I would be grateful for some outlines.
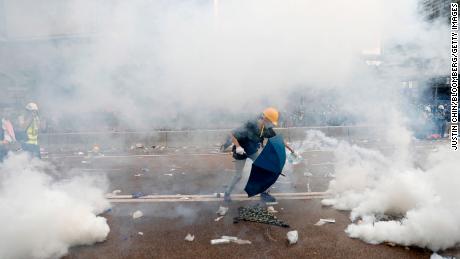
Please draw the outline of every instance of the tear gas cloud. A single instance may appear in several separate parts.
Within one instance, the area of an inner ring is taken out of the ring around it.
[[[17,77],[18,84],[33,84],[43,115],[58,121],[67,118],[91,117],[98,122],[97,112],[110,111],[128,128],[195,127],[227,127],[240,120],[242,115],[258,113],[264,106],[289,107],[289,93],[307,95],[316,90],[339,94],[334,100],[342,111],[352,112],[367,121],[385,113],[385,107],[376,103],[391,105],[402,81],[419,74],[441,75],[443,66],[448,60],[448,42],[442,40],[447,33],[447,26],[437,23],[425,24],[417,10],[417,0],[402,1],[363,0],[347,2],[335,0],[326,2],[289,0],[285,1],[161,1],[50,1],[46,12],[41,12],[34,0],[6,1],[6,12],[9,20],[8,35],[13,40],[0,63],[2,69]],[[382,48],[404,65],[404,69],[388,67],[384,69],[366,66],[362,55],[363,49],[381,53]],[[39,41],[35,44],[21,42],[26,36],[55,35],[63,31],[75,34],[69,39]],[[420,70],[418,64],[403,61],[424,58],[424,69]],[[409,50],[395,51],[392,46],[412,44]],[[90,122],[77,124],[82,129],[92,127]],[[213,6],[213,2],[218,2],[217,13]]]
[[[307,134],[309,145],[317,148],[333,150],[335,161],[335,178],[330,182],[328,190],[333,197],[321,201],[324,205],[328,205],[340,210],[350,210],[350,218],[352,222],[345,230],[350,237],[357,238],[372,244],[391,242],[405,246],[413,246],[425,247],[435,251],[441,250],[455,246],[460,242],[460,205],[458,199],[460,192],[456,187],[460,182],[457,168],[458,156],[446,146],[429,155],[428,159],[421,165],[399,153],[408,153],[403,147],[399,150],[400,145],[392,154],[383,154],[377,150],[369,149],[327,137],[322,132],[312,131]],[[391,135],[387,139],[391,144]]]
[[[25,154],[10,155],[0,166],[0,204],[2,228],[0,232],[0,258],[58,258],[67,253],[69,247],[79,245],[87,245],[105,240],[109,232],[109,227],[105,218],[96,215],[109,208],[109,202],[104,198],[106,182],[104,178],[89,176],[72,172],[73,177],[59,180],[54,180],[52,175],[57,173],[49,163],[30,158]]]

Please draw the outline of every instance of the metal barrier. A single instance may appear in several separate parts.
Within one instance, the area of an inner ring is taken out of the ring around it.
[[[222,129],[220,130],[198,130],[176,131],[150,131],[128,132],[88,132],[66,133],[40,134],[40,140],[41,144],[45,149],[58,151],[61,150],[86,150],[96,145],[104,149],[128,149],[137,143],[141,143],[147,147],[156,146],[175,147],[194,146],[207,148],[219,146],[230,133],[231,129]],[[328,136],[344,139],[357,138],[367,139],[378,138],[383,135],[384,128],[380,126],[332,126],[328,127],[307,127],[277,128],[276,132],[283,135],[288,142],[304,140],[308,130],[318,130],[323,132]]]

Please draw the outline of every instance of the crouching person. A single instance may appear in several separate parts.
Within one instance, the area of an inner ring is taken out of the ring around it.
[[[273,128],[278,125],[279,112],[274,108],[266,108],[258,118],[248,121],[241,127],[232,131],[231,138],[233,145],[233,157],[235,160],[235,174],[224,195],[224,199],[226,202],[230,202],[231,198],[230,196],[236,185],[241,179],[246,160],[248,158],[254,161],[257,157],[259,153],[259,149],[262,147],[264,139],[276,136],[276,134]],[[267,192],[261,193],[261,200],[265,202],[274,202],[277,200]],[[287,149],[294,153],[293,149],[286,144]]]

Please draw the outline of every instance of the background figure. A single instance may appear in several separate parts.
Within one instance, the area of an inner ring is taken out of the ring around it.
[[[38,108],[37,104],[33,103],[28,103],[25,108],[26,110],[26,114],[21,126],[25,135],[21,143],[21,148],[25,151],[30,153],[34,157],[41,158],[40,152],[39,141],[39,134],[40,122],[38,112]]]
[[[429,104],[424,107],[423,115],[424,125],[424,134],[425,138],[431,138],[431,136],[434,132],[433,117],[432,109]]]
[[[0,163],[3,162],[3,161],[7,154],[7,150],[5,144],[5,131],[1,126],[0,129]]]
[[[12,123],[7,118],[6,114],[0,114],[1,123],[0,124],[0,162],[2,162],[5,157],[10,149],[10,145],[16,141],[15,135]]]
[[[439,105],[436,112],[435,117],[436,128],[437,132],[435,132],[441,136],[441,138],[444,137],[446,131],[447,115],[446,111],[443,105]]]

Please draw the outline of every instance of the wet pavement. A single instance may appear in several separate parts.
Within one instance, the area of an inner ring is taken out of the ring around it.
[[[73,247],[65,258],[429,258],[433,252],[415,247],[390,246],[385,244],[371,245],[348,237],[343,231],[350,222],[348,212],[321,206],[320,199],[306,199],[297,200],[280,200],[274,207],[278,212],[276,216],[289,224],[291,228],[286,228],[250,222],[233,223],[233,218],[237,216],[239,206],[256,206],[260,201],[235,201],[228,205],[221,200],[188,202],[178,200],[167,202],[148,202],[112,203],[112,210],[103,215],[108,219],[111,230],[106,241],[90,246]],[[129,195],[135,191],[153,195],[208,194],[223,192],[233,175],[233,164],[230,154],[222,154],[196,151],[190,153],[173,151],[158,153],[141,153],[107,154],[88,157],[84,155],[50,155],[48,159],[57,165],[60,171],[72,174],[71,168],[89,173],[108,176],[109,184],[108,192],[121,189],[121,195]],[[288,164],[285,169],[286,177],[281,177],[272,189],[272,193],[324,192],[334,173],[334,159],[331,151],[323,150],[308,150],[302,154],[304,161],[297,165]],[[219,238],[224,235],[232,236],[251,241],[251,244],[242,245],[234,244],[211,245],[209,240]],[[415,148],[422,159],[427,153],[434,151],[439,143],[428,142]],[[299,230],[299,240],[297,244],[288,246],[286,233],[291,230]],[[216,212],[221,205],[230,207],[228,214],[218,221]],[[314,225],[321,218],[334,218],[337,222],[318,226]],[[242,194],[248,173],[235,190]],[[131,215],[137,210],[143,211],[143,217],[135,219]],[[195,235],[195,240],[191,242],[183,240],[188,233]],[[458,249],[446,253],[458,256]],[[251,164],[247,163],[246,170],[250,169]]]

